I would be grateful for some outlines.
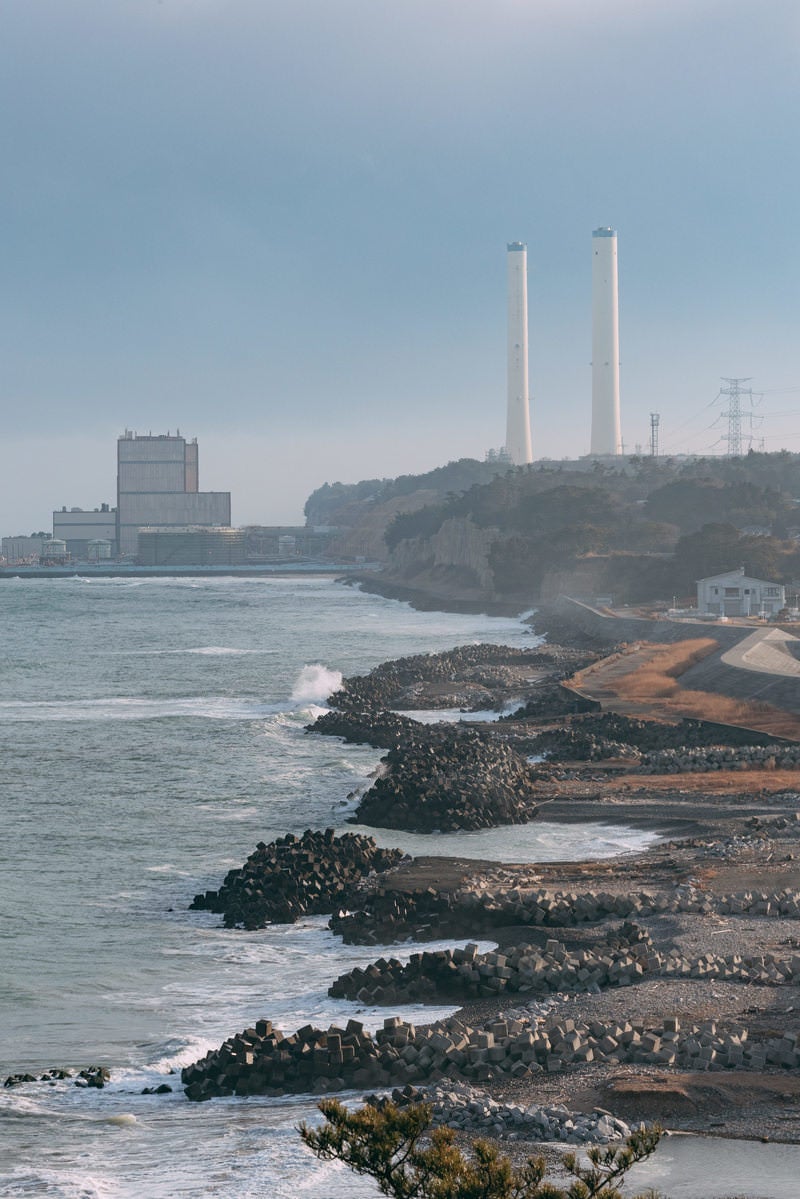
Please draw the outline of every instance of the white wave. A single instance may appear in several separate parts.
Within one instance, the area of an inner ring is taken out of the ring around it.
[[[310,703],[305,706],[291,710],[286,710],[276,713],[273,723],[279,726],[289,727],[311,723],[328,710],[327,708],[318,704]]]
[[[28,1196],[53,1196],[59,1199],[109,1199],[118,1192],[111,1182],[94,1174],[88,1174],[81,1170],[62,1170],[33,1167],[17,1167],[9,1175],[0,1175],[0,1195],[21,1197]],[[4,1186],[6,1182],[14,1189],[5,1190]]]
[[[193,654],[213,656],[221,656],[232,655],[234,656],[252,654],[260,651],[255,650],[220,646],[202,646],[204,647],[189,648],[182,651],[172,651]]]
[[[113,652],[113,656],[160,656],[183,655],[224,656],[236,656],[271,653],[274,651],[248,648],[240,648],[221,646],[201,646],[184,648],[162,649],[119,650]]]
[[[195,1037],[171,1041],[163,1046],[165,1052],[156,1060],[149,1064],[148,1070],[161,1076],[169,1075],[171,1070],[178,1071],[198,1060],[214,1049],[219,1048],[219,1043],[209,1038]],[[176,1076],[175,1083],[179,1082]]]
[[[413,856],[450,856],[480,860],[515,863],[528,863],[562,861],[577,861],[587,858],[608,858],[641,851],[660,840],[660,836],[654,832],[607,824],[562,824],[550,821],[535,820],[527,824],[502,826],[485,830],[427,834],[415,834],[396,830],[350,825],[339,831],[357,832],[374,837],[378,844],[386,847],[397,846]]]
[[[354,966],[366,967],[376,956],[375,948],[343,945],[327,927],[327,917],[310,917],[296,925],[274,925],[254,933],[206,927],[196,939],[182,941],[169,954],[178,960],[173,980],[162,989],[170,1005],[190,1004],[194,1012],[194,1035],[201,1044],[177,1039],[163,1047],[168,1051],[151,1068],[167,1069],[186,1064],[185,1053],[194,1061],[206,1051],[205,1041],[217,1046],[223,1039],[263,1015],[287,1033],[307,1023],[320,1027],[346,1022],[356,1009],[350,1001],[331,998],[326,989],[337,976]],[[393,1006],[391,1014],[399,1014],[415,1023],[426,1023],[452,1014],[459,1005],[453,1002],[433,1005],[407,1004]],[[358,1017],[370,1031],[381,1027],[388,1012],[385,1007],[358,1005]],[[189,990],[186,979],[197,974],[185,967],[191,959],[206,963],[207,982],[199,988],[195,981]],[[415,943],[408,941],[392,947],[392,956],[404,961],[419,948]],[[465,945],[469,937],[462,940],[438,940],[425,946],[431,949]],[[480,941],[481,952],[495,947],[496,941]],[[224,983],[224,1011],[217,1004]],[[199,1049],[193,1058],[185,1046]],[[269,992],[265,991],[264,980],[269,979]]]
[[[323,701],[341,687],[343,677],[340,671],[332,670],[319,663],[314,664],[306,664],[301,671],[293,687],[291,697],[293,701],[300,702]]]
[[[278,704],[260,704],[255,701],[228,697],[196,696],[183,698],[149,699],[138,697],[111,697],[87,700],[0,702],[0,720],[11,722],[86,721],[137,720],[190,717],[220,720],[252,720],[274,715],[282,710]]]

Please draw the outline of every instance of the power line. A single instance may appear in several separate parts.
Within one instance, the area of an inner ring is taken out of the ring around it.
[[[702,417],[717,401],[720,396],[714,396],[703,408],[696,411],[682,422],[673,428],[672,432],[672,436],[666,447],[662,447],[662,452],[669,452],[679,444],[679,435],[690,425]],[[705,432],[707,428],[711,428],[717,419],[710,425],[697,432]]]

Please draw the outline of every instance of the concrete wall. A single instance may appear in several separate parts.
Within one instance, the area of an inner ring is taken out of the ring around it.
[[[583,602],[564,596],[560,596],[550,607],[558,616],[573,623],[585,633],[608,645],[614,645],[622,642],[645,641],[660,643],[672,643],[690,639],[709,638],[716,640],[723,651],[737,644],[752,633],[752,628],[697,622],[690,623],[651,619],[633,616],[619,617],[611,616]]]
[[[772,675],[733,666],[721,661],[719,655],[715,654],[686,671],[680,678],[680,685],[688,689],[708,691],[749,702],[764,702],[794,713],[800,713],[800,687],[796,678]]]

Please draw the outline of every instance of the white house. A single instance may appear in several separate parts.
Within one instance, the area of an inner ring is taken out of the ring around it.
[[[736,570],[697,580],[697,607],[700,613],[729,616],[748,616],[773,615],[785,606],[785,589],[783,585],[746,576],[742,567]]]

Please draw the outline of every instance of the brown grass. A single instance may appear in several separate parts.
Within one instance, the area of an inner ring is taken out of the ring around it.
[[[700,639],[667,645],[654,645],[648,660],[618,681],[618,693],[624,698],[664,698],[676,695],[681,690],[677,679],[691,667],[719,649],[717,643],[713,639]]]
[[[678,680],[692,666],[719,649],[717,641],[707,638],[698,638],[670,644],[644,644],[594,664],[574,676],[573,685],[599,700],[605,710],[615,710],[628,715],[673,718],[691,717],[749,727],[776,735],[800,739],[800,718],[769,704],[757,701],[742,701],[713,693],[682,689]]]
[[[745,791],[750,794],[779,792],[785,790],[798,790],[798,771],[776,769],[772,770],[699,772],[693,774],[647,775],[627,774],[614,779],[614,792],[622,794],[644,790],[651,792],[695,792],[704,794],[737,795]]]

